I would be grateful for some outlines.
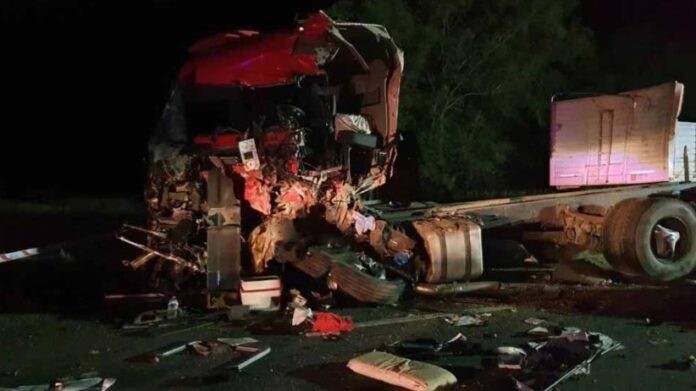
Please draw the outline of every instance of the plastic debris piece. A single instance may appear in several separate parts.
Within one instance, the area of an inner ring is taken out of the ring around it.
[[[536,318],[529,318],[524,320],[524,323],[527,324],[534,326],[541,326],[541,325],[549,323],[547,320]]]
[[[477,316],[463,315],[464,316],[459,316],[453,323],[454,325],[462,327],[463,326],[481,326],[485,325],[485,320],[482,319]]]
[[[357,233],[361,235],[369,231],[374,230],[376,225],[376,219],[372,216],[365,216],[356,211],[353,211],[353,218],[355,222],[355,229]]]
[[[295,308],[293,312],[292,320],[291,322],[292,326],[297,326],[303,323],[308,319],[311,319],[312,315],[312,310],[307,308]]]
[[[290,292],[291,299],[289,305],[290,307],[295,308],[300,307],[304,307],[306,306],[308,302],[306,298],[302,296],[298,290],[296,289],[290,289],[289,294]]]
[[[539,326],[531,329],[526,332],[527,335],[538,337],[544,336],[548,336],[550,333],[548,328]]]
[[[217,341],[228,345],[234,347],[247,344],[258,343],[259,341],[253,338],[249,337],[242,337],[238,338],[217,338]]]
[[[467,337],[461,333],[457,333],[454,337],[447,341],[446,344],[449,344],[458,341],[467,341]]]
[[[204,357],[212,354],[216,354],[224,352],[229,351],[230,347],[229,345],[214,341],[195,341],[188,344],[188,348],[195,353],[199,355]]]
[[[236,358],[229,362],[224,366],[227,368],[234,369],[241,371],[248,366],[266,356],[271,352],[271,348],[267,346],[262,346],[262,347],[250,345],[240,345],[235,348],[236,352],[241,352],[242,354],[241,358]]]
[[[507,346],[503,346],[501,347],[497,347],[495,350],[496,353],[500,355],[521,355],[525,356],[528,354],[525,350],[518,347]]]

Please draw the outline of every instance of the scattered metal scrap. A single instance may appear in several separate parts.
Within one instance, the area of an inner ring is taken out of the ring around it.
[[[28,385],[11,388],[6,388],[0,387],[0,391],[105,391],[110,388],[116,383],[116,379],[112,378],[104,378],[93,376],[88,377],[74,378],[67,378],[54,380],[47,384],[33,385]]]
[[[218,338],[214,341],[204,341],[198,340],[185,343],[176,343],[149,353],[145,355],[148,361],[155,362],[159,362],[166,358],[188,351],[192,351],[202,356],[205,356],[214,352],[216,346],[221,346],[234,349],[242,345],[258,343],[257,339],[246,337],[240,338]]]

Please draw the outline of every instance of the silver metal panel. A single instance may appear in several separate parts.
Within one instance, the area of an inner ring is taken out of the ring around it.
[[[207,198],[209,207],[208,218],[213,224],[207,229],[207,248],[208,252],[207,265],[207,289],[212,290],[237,290],[240,280],[241,260],[240,203],[234,193],[233,181],[218,170],[213,168],[208,175]]]

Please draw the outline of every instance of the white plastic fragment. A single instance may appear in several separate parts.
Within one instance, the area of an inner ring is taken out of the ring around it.
[[[479,317],[467,315],[463,315],[458,317],[447,318],[445,319],[447,322],[456,326],[481,326],[485,324],[485,321]]]
[[[549,323],[546,320],[537,318],[529,318],[524,320],[524,323],[527,324],[534,326],[540,326],[543,324]]]
[[[495,352],[500,355],[521,355],[525,356],[527,355],[526,351],[518,347],[508,346],[507,346],[496,347]]]
[[[307,319],[311,319],[312,315],[312,313],[311,309],[298,307],[294,309],[291,323],[293,327],[301,324],[305,322]]]
[[[527,331],[526,333],[531,336],[548,336],[549,334],[549,330],[545,327],[537,326]]]

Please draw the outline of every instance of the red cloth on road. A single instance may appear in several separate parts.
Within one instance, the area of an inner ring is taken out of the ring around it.
[[[348,317],[342,317],[336,314],[327,312],[317,312],[314,317],[314,321],[312,329],[313,332],[332,333],[349,332],[353,330],[354,325],[352,319]]]

